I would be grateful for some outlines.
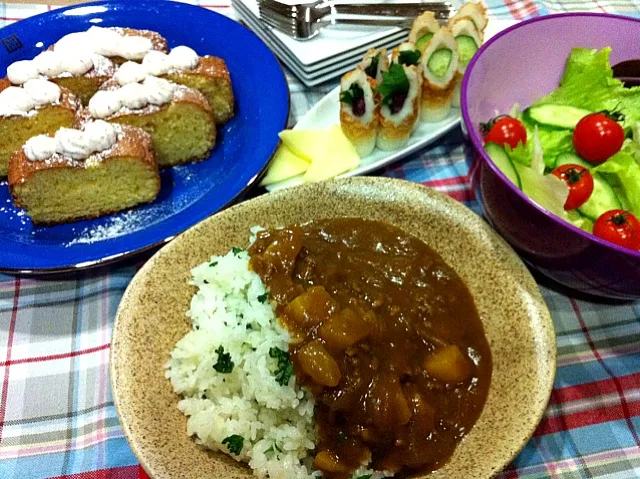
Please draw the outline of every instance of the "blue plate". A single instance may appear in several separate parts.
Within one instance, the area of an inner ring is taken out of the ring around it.
[[[232,79],[236,105],[235,117],[219,130],[217,144],[210,158],[202,162],[161,171],[162,188],[154,203],[121,213],[92,220],[48,227],[35,227],[23,210],[14,207],[5,181],[0,182],[0,271],[42,273],[86,268],[117,260],[168,241],[181,232],[229,204],[256,180],[264,169],[278,144],[278,133],[286,126],[289,109],[289,93],[285,77],[276,58],[259,38],[235,21],[200,7],[166,1],[124,1],[100,2],[59,9],[29,18],[0,30],[0,76],[4,76],[8,65],[18,60],[31,58],[66,34],[85,30],[93,25],[130,27],[157,31],[167,39],[170,47],[185,45],[192,47],[201,55],[209,54],[223,58],[226,62]]]

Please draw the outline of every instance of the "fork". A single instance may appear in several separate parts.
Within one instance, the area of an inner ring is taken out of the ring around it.
[[[311,3],[293,4],[285,4],[275,0],[259,0],[260,17],[268,25],[296,39],[307,40],[317,36],[323,28],[329,25],[338,24],[381,25],[408,28],[416,17],[425,11],[433,11],[437,20],[441,22],[446,22],[453,12],[453,6],[448,2],[439,1],[392,3],[340,3],[324,0],[320,0]]]

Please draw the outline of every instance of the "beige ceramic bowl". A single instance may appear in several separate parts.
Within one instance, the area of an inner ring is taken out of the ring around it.
[[[541,418],[551,392],[555,369],[555,336],[549,313],[536,284],[526,268],[509,246],[472,212],[453,200],[432,190],[404,181],[379,178],[352,178],[298,187],[266,195],[232,207],[192,227],[158,252],[139,272],[126,290],[117,314],[111,350],[111,375],[115,404],[124,431],[135,454],[153,479],[192,479],[249,478],[250,471],[224,455],[203,450],[186,434],[186,419],[177,409],[178,398],[163,375],[163,366],[175,344],[190,328],[186,315],[194,289],[187,284],[191,268],[209,259],[211,254],[224,254],[233,246],[247,246],[250,226],[272,227],[330,217],[357,217],[386,221],[420,238],[440,254],[465,282],[473,295],[490,344],[493,358],[493,374],[487,402],[476,425],[458,447],[450,462],[430,478],[489,478],[505,466],[527,442]]]

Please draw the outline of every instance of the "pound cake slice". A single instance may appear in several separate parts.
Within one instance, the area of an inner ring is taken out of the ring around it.
[[[2,79],[0,83],[0,177],[7,177],[9,158],[14,152],[20,149],[25,142],[33,136],[41,134],[53,134],[61,127],[72,127],[79,105],[74,95],[67,90],[55,84],[44,79],[33,79],[25,82],[22,87],[11,86],[7,79]]]
[[[31,60],[18,61],[10,65],[7,70],[7,78],[12,84],[19,85],[29,80],[43,76],[63,87],[67,88],[79,98],[83,105],[88,104],[89,99],[96,93],[101,85],[112,77],[118,65],[129,60],[141,61],[149,51],[168,52],[166,40],[156,32],[117,27],[107,28],[93,26],[86,31],[72,33],[65,36],[49,48]]]
[[[199,90],[207,100],[214,112],[216,124],[220,125],[225,123],[234,116],[234,97],[230,75],[224,59],[212,56],[199,57],[194,50],[186,46],[177,46],[171,50],[168,55],[158,51],[152,51],[146,54],[142,62],[147,72],[151,75],[167,79],[175,83],[180,84]]]
[[[108,81],[90,101],[88,107],[81,116],[82,120],[89,118],[102,119],[112,123],[126,124],[143,129],[151,136],[157,162],[160,167],[167,167],[201,160],[207,157],[215,145],[216,129],[213,112],[203,95],[197,90],[173,83],[166,80],[151,76],[144,78],[142,83],[133,82],[120,86],[115,79]]]
[[[10,158],[8,184],[16,206],[24,208],[35,224],[55,224],[92,218],[119,211],[155,200],[160,188],[160,179],[149,135],[137,128],[112,124],[102,121],[85,123],[82,130],[62,128],[53,136],[41,135],[32,138]]]

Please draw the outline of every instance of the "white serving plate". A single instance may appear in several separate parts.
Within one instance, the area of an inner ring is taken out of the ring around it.
[[[460,124],[460,109],[453,108],[446,120],[435,123],[420,122],[404,148],[394,151],[383,151],[376,148],[372,154],[362,159],[358,167],[338,176],[339,177],[348,177],[362,175],[383,167],[409,155],[436,140]],[[339,123],[340,105],[339,99],[340,87],[338,86],[324,97],[315,105],[306,114],[295,126],[293,130],[312,130],[328,128]],[[284,181],[272,184],[265,187],[268,191],[273,191],[302,184],[302,174]]]

